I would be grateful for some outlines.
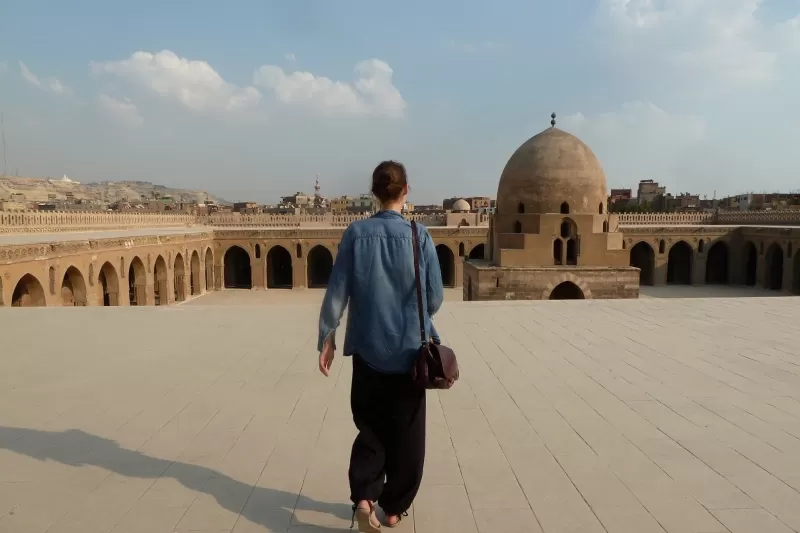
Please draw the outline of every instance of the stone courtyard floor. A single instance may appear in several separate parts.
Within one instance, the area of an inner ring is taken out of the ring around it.
[[[652,533],[784,533],[800,530],[800,298],[731,298],[673,299],[656,297],[634,301],[591,301],[484,303],[447,302],[435,322],[459,357],[463,376],[453,390],[429,395],[428,450],[424,483],[409,517],[394,531],[426,533]],[[315,351],[318,292],[294,300],[286,294],[267,306],[254,303],[264,294],[227,291],[168,308],[106,308],[0,309],[0,533],[346,532],[350,521],[346,469],[354,429],[349,414],[350,362],[338,356],[329,379],[318,374]]]

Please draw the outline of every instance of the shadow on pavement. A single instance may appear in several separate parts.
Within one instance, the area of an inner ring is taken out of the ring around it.
[[[136,451],[123,448],[115,441],[76,430],[53,432],[23,428],[0,426],[0,449],[5,449],[43,461],[50,460],[69,465],[78,466],[90,465],[103,468],[126,477],[139,478],[173,478],[187,488],[214,497],[220,506],[234,513],[239,514],[251,522],[265,527],[267,531],[285,531],[289,526],[294,510],[306,510],[335,516],[349,521],[352,512],[348,504],[320,502],[294,493],[262,487],[247,485],[222,473],[206,467],[151,457]],[[350,530],[343,528],[334,528],[295,522],[291,526],[313,526],[315,531],[332,533]]]

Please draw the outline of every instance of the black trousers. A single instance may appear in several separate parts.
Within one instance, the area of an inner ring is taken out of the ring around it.
[[[380,373],[371,368],[357,356],[353,356],[353,373],[351,389],[351,406],[354,422],[359,432],[353,444],[349,470],[351,500],[356,503],[362,500],[376,501],[388,515],[400,515],[409,509],[417,493],[422,479],[425,451],[426,404],[425,391],[414,384],[409,375],[394,375]]]

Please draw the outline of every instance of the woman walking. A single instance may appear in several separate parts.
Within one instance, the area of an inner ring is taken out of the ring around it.
[[[375,501],[386,514],[385,526],[396,526],[410,507],[421,484],[425,451],[426,391],[412,380],[411,373],[420,345],[420,336],[414,267],[412,226],[401,214],[408,192],[407,174],[403,164],[387,160],[377,166],[372,175],[372,191],[381,203],[381,210],[370,218],[352,223],[343,234],[320,314],[318,347],[320,371],[328,377],[336,348],[335,331],[348,304],[349,308],[343,349],[345,356],[352,356],[353,370],[351,390],[351,406],[354,422],[359,432],[352,446],[349,470],[350,495],[360,531],[366,533],[381,531],[375,511]],[[432,238],[423,226],[417,225],[420,253],[420,272],[426,333],[437,343],[438,337],[431,320],[443,301],[443,288],[439,264]]]

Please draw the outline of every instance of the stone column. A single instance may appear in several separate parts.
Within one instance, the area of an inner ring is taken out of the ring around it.
[[[219,264],[214,264],[214,286],[215,290],[222,290],[224,287],[224,282],[223,278],[224,274],[224,270],[223,265]]]
[[[292,265],[293,275],[293,289],[303,289],[307,288],[307,259],[305,253],[304,253],[302,258],[294,257]]]
[[[765,285],[767,276],[766,275],[767,270],[766,255],[764,254],[760,254],[757,259],[756,282],[756,286],[760,288],[766,288]]]
[[[454,288],[459,288],[463,287],[464,265],[464,257],[456,256],[455,264],[454,279]]]
[[[254,258],[251,267],[251,272],[252,286],[254,290],[266,290],[266,257],[267,253],[266,246],[262,246],[262,253],[260,258]]]
[[[788,294],[792,294],[792,286],[794,281],[793,262],[791,258],[784,258],[784,263],[782,285],[782,292]]]
[[[654,265],[654,273],[653,280],[654,286],[663,286],[667,284],[668,258],[667,253],[661,254],[656,251]]]
[[[692,280],[691,278],[692,285],[705,285],[706,279],[705,275],[706,271],[707,254],[695,252],[692,267]]]

